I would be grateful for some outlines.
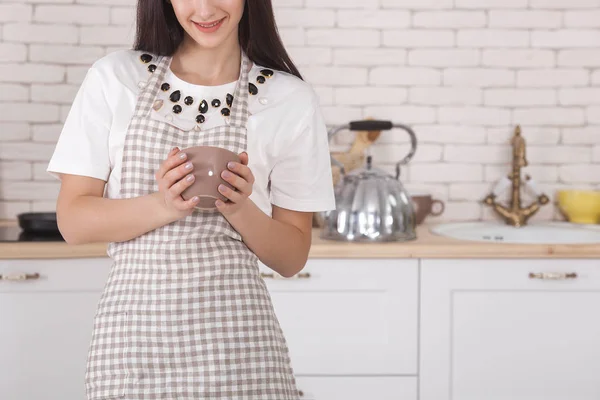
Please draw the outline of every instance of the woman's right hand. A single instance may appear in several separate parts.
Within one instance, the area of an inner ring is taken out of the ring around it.
[[[193,167],[187,160],[187,155],[181,151],[177,146],[168,155],[165,161],[164,160],[155,175],[158,185],[159,190],[158,194],[167,212],[174,220],[178,220],[192,214],[194,207],[199,203],[197,196],[186,201],[181,197],[181,193],[194,182]]]

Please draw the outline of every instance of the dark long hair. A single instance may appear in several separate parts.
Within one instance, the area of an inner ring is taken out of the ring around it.
[[[302,79],[301,75],[286,51],[280,37],[277,29],[271,0],[245,0],[244,12],[239,24],[239,41],[241,47],[250,59],[256,64],[292,74]],[[138,0],[136,37],[133,49],[164,56],[172,56],[184,39],[184,31],[178,21],[171,5],[165,0]]]

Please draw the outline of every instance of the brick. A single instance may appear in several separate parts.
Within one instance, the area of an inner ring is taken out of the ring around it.
[[[600,124],[600,106],[592,106],[587,108],[587,122],[591,124]]]
[[[25,162],[6,162],[0,161],[0,181],[10,181],[31,180],[32,176],[32,167],[31,163]]]
[[[376,48],[372,49],[366,48],[362,48],[358,49],[333,49],[333,56],[334,64],[338,65],[359,66],[373,66],[406,65],[407,51],[403,49],[390,49]]]
[[[110,26],[94,27],[96,26],[85,26],[80,28],[80,40],[81,44],[102,45],[128,45],[133,43],[133,38],[135,34],[135,29],[132,27]]]
[[[443,160],[449,162],[475,163],[480,164],[501,164],[510,162],[510,155],[506,146],[461,145],[447,145],[444,150]]]
[[[33,124],[32,127],[32,137],[33,141],[37,142],[41,142],[56,143],[58,140],[61,132],[63,128],[63,124]]]
[[[0,22],[26,22],[31,21],[32,15],[32,7],[31,5],[12,3],[13,4],[0,4]]]
[[[79,86],[71,85],[38,85],[34,84],[31,88],[31,97],[33,101],[64,104],[71,104],[76,96]]]
[[[115,7],[110,10],[110,20],[111,24],[116,25],[124,25],[131,26],[135,25],[136,21],[136,7]]]
[[[365,85],[367,82],[367,70],[364,68],[340,67],[308,67],[303,69],[302,72],[307,80],[308,81],[313,84],[338,85]]]
[[[89,70],[89,67],[67,67],[67,83],[76,84],[81,84]]]
[[[583,106],[596,104],[600,104],[600,88],[577,88],[573,89],[559,89],[559,96],[560,104],[568,106],[571,105],[583,105]]]
[[[453,6],[453,0],[380,0],[383,7],[386,8],[418,9],[451,9]]]
[[[522,134],[525,139],[527,144],[542,144],[546,145],[559,143],[560,133],[560,128],[556,127],[542,127],[537,125],[533,126],[521,125]],[[487,142],[491,144],[509,144],[514,134],[514,127],[503,127],[499,128],[487,128]]]
[[[19,214],[24,213],[32,211],[31,210],[30,202],[26,201],[0,201],[0,219],[16,220]]]
[[[318,65],[331,64],[333,59],[332,52],[331,48],[303,47],[288,47],[286,50],[288,51],[295,64],[298,66],[309,66]]]
[[[385,119],[395,121],[401,121],[406,124],[433,123],[437,119],[434,107],[404,106],[387,107],[385,106],[371,106],[365,108],[365,114],[378,119]]]
[[[445,185],[429,184],[425,184],[418,182],[403,182],[405,188],[411,196],[426,195],[430,195],[434,198],[445,202],[448,198],[448,187]],[[401,178],[402,180],[402,173]]]
[[[346,124],[350,121],[360,119],[364,118],[363,117],[362,109],[357,107],[325,106],[321,107],[325,120],[326,124],[331,125],[337,125]]]
[[[307,29],[306,34],[307,45],[324,46],[349,47],[376,47],[380,45],[380,34],[377,30],[355,29]]]
[[[57,207],[57,202],[56,200],[50,201],[45,201],[41,200],[43,201],[32,201],[32,211],[35,212],[52,212],[56,211]]]
[[[32,19],[37,22],[58,23],[63,23],[79,25],[107,25],[110,20],[110,11],[108,7],[96,7],[76,5],[37,5]]]
[[[377,162],[379,164],[395,164],[405,157],[410,151],[410,143],[405,143],[403,144],[388,144],[382,145],[378,144],[374,145],[369,149],[370,153]],[[421,145],[411,161],[411,164],[429,162],[440,162],[442,155],[442,145]]]
[[[600,83],[600,70],[597,70],[592,73],[592,79],[591,77],[592,84],[597,85],[599,85]]]
[[[26,103],[20,103],[13,102],[9,103],[0,103],[0,114],[2,117],[3,121],[12,122],[55,122],[58,118],[58,107],[54,105]]]
[[[55,181],[55,178],[46,172],[46,169],[48,165],[48,162],[44,162],[40,163],[36,162],[37,163],[33,163],[33,180],[38,181]]]
[[[282,28],[278,30],[280,35],[283,42],[285,46],[301,46],[305,45],[305,34],[303,28]]]
[[[39,200],[56,199],[58,196],[60,185],[58,182],[36,182],[32,181],[28,182],[19,182],[9,181],[3,183],[3,198],[6,200]]]
[[[533,47],[544,48],[553,48],[558,49],[563,48],[592,47],[596,47],[600,45],[600,30],[558,30],[554,31],[533,31],[531,39]]]
[[[130,0],[74,0],[78,3],[84,4],[99,5],[106,5],[127,6],[131,6],[135,4],[134,1]],[[36,0],[32,0],[36,2],[38,1]],[[50,1],[54,1],[52,0],[47,0]]]
[[[337,13],[337,18],[338,26],[342,28],[372,28],[379,29],[392,28],[396,29],[409,27],[411,22],[410,13],[407,11],[383,10],[339,10]]]
[[[17,123],[13,122],[2,122],[5,118],[1,113],[2,117],[0,119],[0,142],[13,141],[26,141],[30,139],[30,129],[28,124],[24,122]]]
[[[47,25],[18,23],[4,24],[3,37],[5,41],[9,41],[27,43],[76,43],[78,39],[78,32],[76,27],[65,25]]]
[[[360,0],[306,0],[306,8],[352,8],[369,9],[377,8],[378,5],[377,2]]]
[[[531,70],[519,71],[517,75],[517,86],[526,87],[552,87],[587,86],[589,82],[589,71],[582,69],[537,69]]]
[[[600,161],[600,146],[594,146],[593,151],[593,161],[597,163],[599,163]]]
[[[600,145],[600,125],[592,126],[579,127],[567,128],[563,128],[562,133],[562,143],[566,144],[579,145]]]
[[[596,8],[600,5],[598,0],[530,0],[531,8],[552,9],[563,9],[586,8]]]
[[[458,182],[481,182],[483,177],[483,166],[475,164],[451,163],[434,163],[430,164],[415,164],[410,166],[409,172],[411,181],[416,181],[424,183],[430,183],[435,182],[439,183]]]
[[[60,122],[64,123],[66,120],[66,119],[68,116],[71,106],[72,105],[62,105],[61,104],[59,114],[60,112]]]
[[[497,69],[458,68],[449,68],[444,70],[443,81],[445,86],[456,86],[467,87],[471,86],[480,87],[494,87],[513,86],[516,80],[515,77],[515,72],[509,70]]]
[[[486,9],[507,8],[511,9],[520,8],[526,8],[528,4],[527,3],[528,0],[455,0],[455,7],[460,8],[469,8]]]
[[[413,129],[417,135],[420,143],[447,143],[456,144],[460,143],[475,144],[484,143],[486,139],[486,131],[484,127],[478,126],[454,125],[413,125]]]
[[[320,86],[313,87],[319,99],[319,104],[322,105],[333,105],[334,103],[334,95],[333,88],[330,87]]]
[[[449,50],[440,49],[442,50],[411,50],[408,55],[408,64],[416,66],[448,67],[469,66],[475,66],[479,65],[480,59],[480,55],[478,50],[455,49]]]
[[[600,67],[600,50],[592,49],[570,49],[566,50],[562,50],[558,52],[558,66],[569,66],[592,67]]]
[[[553,165],[587,163],[591,162],[592,156],[592,150],[590,146],[571,146],[560,145],[556,146],[528,146],[527,151],[527,157],[530,164],[533,165],[551,164]]]
[[[395,88],[391,87],[387,88],[383,87],[358,87],[354,88],[335,88],[335,104],[346,105],[378,105],[401,104],[405,103],[408,97],[408,90],[403,88]]]
[[[596,11],[587,10],[585,11],[566,11],[565,16],[565,26],[571,28],[571,27],[580,28],[600,28],[600,11],[596,10]]]
[[[282,7],[298,7],[303,6],[304,0],[272,0],[273,5],[275,8]]]
[[[458,183],[454,184],[449,184],[449,200],[454,201],[475,201],[473,202],[481,201],[492,189],[489,183]]]
[[[481,219],[482,215],[482,205],[478,202],[473,201],[469,202],[463,201],[448,201],[443,214],[438,217],[428,217],[428,221],[431,223],[452,222],[457,221],[461,222],[468,221],[476,221]]]
[[[413,26],[427,28],[476,28],[485,27],[487,22],[485,11],[424,11],[422,12],[416,12],[413,17]]]
[[[30,47],[30,60],[37,62],[45,62],[61,64],[80,64],[89,65],[104,56],[104,50],[100,47],[60,45],[35,45],[33,43]]]
[[[39,64],[0,64],[0,81],[9,82],[28,83],[51,83],[64,81],[64,67],[60,66],[56,66]]]
[[[489,26],[492,28],[521,28],[525,29],[544,28],[558,28],[562,27],[562,20],[563,16],[561,12],[553,11],[544,11],[520,10],[518,11],[494,10],[489,11]]]
[[[38,161],[42,162],[50,160],[55,148],[55,144],[44,144],[29,142],[14,143],[8,142],[0,146],[0,159],[7,161],[15,160],[16,161]]]
[[[277,25],[281,27],[333,27],[336,19],[335,13],[333,10],[301,9],[292,9],[280,8],[275,10],[275,14]]]
[[[584,110],[577,108],[544,107],[546,108],[517,109],[513,111],[513,118],[515,123],[548,126],[556,125],[559,126],[569,126],[580,125],[585,122],[585,115]]]
[[[511,114],[509,110],[497,108],[471,107],[441,107],[438,114],[439,122],[444,123],[458,123],[470,125],[480,125],[484,126],[505,125],[510,124]]]
[[[483,50],[482,63],[484,66],[497,67],[522,68],[531,68],[554,67],[556,64],[554,51],[549,50],[519,49],[494,49],[490,50]]]
[[[427,87],[423,88],[417,87],[410,88],[410,103],[413,104],[436,105],[478,105],[482,103],[482,94],[480,88],[455,88],[433,87]]]
[[[369,79],[369,84],[382,85],[439,85],[441,82],[441,73],[435,69],[429,68],[406,68],[381,67],[377,68],[373,68],[370,72]]]
[[[26,60],[27,56],[27,48],[24,44],[8,43],[0,43],[0,63],[13,62],[21,62]]]
[[[438,48],[442,47],[453,47],[455,44],[455,36],[453,31],[449,30],[391,30],[383,32],[383,45],[389,47],[415,48],[430,47],[434,47]]]
[[[29,90],[27,86],[15,84],[0,84],[0,102],[13,101],[29,101]]]
[[[582,183],[596,184],[600,175],[600,164],[580,164],[578,165],[564,165],[559,168],[559,172],[560,180],[569,184]]]
[[[536,182],[556,182],[558,179],[558,167],[550,165],[533,165],[529,164],[524,171],[528,175]],[[485,181],[495,183],[500,179],[507,176],[510,173],[511,169],[509,165],[485,165]]]
[[[529,44],[529,32],[525,31],[515,30],[473,29],[475,30],[459,30],[457,36],[457,45],[460,47],[501,47],[505,48],[520,47],[527,47]]]
[[[487,89],[484,93],[484,103],[487,105],[498,106],[532,106],[555,105],[557,104],[557,94],[555,90],[549,89]]]

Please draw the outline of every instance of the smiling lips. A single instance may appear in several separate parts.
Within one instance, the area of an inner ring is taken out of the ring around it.
[[[208,23],[204,23],[200,24],[201,23],[194,22],[194,25],[202,32],[206,33],[210,33],[214,32],[218,30],[225,18],[222,18],[222,19]]]

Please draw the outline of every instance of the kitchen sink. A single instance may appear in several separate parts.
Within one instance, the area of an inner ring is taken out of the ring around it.
[[[600,225],[581,225],[564,222],[554,222],[530,223],[523,227],[515,227],[495,222],[467,222],[465,223],[449,223],[437,225],[431,228],[432,233],[460,240],[499,243],[528,244],[600,244]]]

